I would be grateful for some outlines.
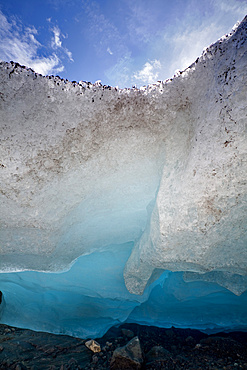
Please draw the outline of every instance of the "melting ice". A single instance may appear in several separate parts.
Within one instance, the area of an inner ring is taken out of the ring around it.
[[[175,78],[140,89],[121,89],[87,83],[71,83],[56,77],[44,77],[15,63],[0,63],[1,109],[0,122],[1,136],[0,249],[0,290],[4,293],[0,310],[2,323],[51,332],[68,334],[86,338],[101,335],[112,325],[127,321],[167,327],[171,326],[196,328],[208,331],[246,329],[247,271],[247,202],[246,167],[247,142],[246,138],[247,94],[247,29],[246,17],[231,34],[207,48],[199,59]]]

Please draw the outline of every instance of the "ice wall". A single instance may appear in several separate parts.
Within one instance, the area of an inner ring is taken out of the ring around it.
[[[247,17],[233,32],[209,47],[195,63],[172,79],[139,89],[120,89],[83,82],[75,83],[52,76],[44,77],[15,63],[0,62],[0,207],[0,289],[4,294],[6,304],[1,321],[11,324],[42,330],[86,336],[101,334],[112,324],[129,320],[155,324],[199,327],[204,329],[245,327],[247,322],[245,310],[247,281],[246,185],[247,57]],[[220,315],[222,305],[226,306],[224,315]],[[204,308],[210,315],[199,315]]]
[[[183,96],[183,106],[172,114],[177,118],[165,143],[166,148],[164,166],[154,209],[145,231],[135,246],[125,270],[126,285],[131,292],[142,293],[147,282],[156,268],[174,271],[186,271],[195,272],[192,279],[214,281],[240,294],[246,289],[247,245],[247,187],[246,183],[247,157],[246,127],[247,121],[247,62],[246,19],[231,37],[226,37],[209,47],[190,69],[185,71],[171,82]],[[240,276],[237,283],[236,274]],[[214,274],[207,273],[214,270]]]

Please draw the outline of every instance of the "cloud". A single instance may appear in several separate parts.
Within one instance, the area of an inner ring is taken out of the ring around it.
[[[72,56],[72,52],[71,52],[66,48],[64,48],[65,53],[66,53],[70,60],[71,61],[73,62],[74,61]]]
[[[155,60],[148,62],[145,63],[142,69],[134,73],[133,77],[136,79],[141,81],[142,83],[149,84],[153,83],[157,81],[159,77],[159,70],[161,69],[161,65],[160,61],[155,59]]]
[[[0,11],[0,59],[7,61],[11,61],[12,60],[32,68],[38,73],[45,75],[50,74],[55,74],[62,71],[64,67],[60,58],[54,51],[48,52],[46,56],[39,56],[39,51],[41,48],[46,51],[49,48],[45,48],[37,39],[38,31],[33,27],[25,27],[18,19],[12,18],[10,22],[5,15]],[[60,47],[61,49],[59,29],[55,29],[53,41],[59,49]],[[72,61],[72,55],[69,55],[70,52],[65,48],[64,51]]]
[[[2,12],[0,10],[0,33],[3,30],[7,31],[6,32],[10,31],[11,27],[11,26]]]
[[[82,5],[86,15],[87,23],[88,21],[87,35],[93,44],[97,55],[101,56],[107,51],[111,56],[109,45],[112,45],[114,48],[114,54],[115,58],[121,59],[129,54],[129,50],[126,44],[123,36],[118,29],[108,17],[104,15],[101,9],[99,4],[93,1],[82,0]]]
[[[50,74],[55,72],[56,73],[62,72],[64,70],[64,66],[57,66],[60,64],[59,61],[58,57],[54,54],[54,55],[48,58],[43,58],[37,59],[32,61],[32,63],[31,67],[37,72],[43,75],[45,75]]]
[[[130,39],[134,44],[143,43],[147,43],[151,41],[156,31],[157,22],[156,21],[156,8],[142,0],[135,0],[133,3],[133,0],[125,0],[128,8],[128,17],[126,17],[126,23]]]
[[[109,47],[107,48],[107,52],[111,55],[113,55],[113,53]]]
[[[60,34],[61,34],[60,30],[56,25],[54,28],[53,26],[52,32],[54,33],[54,37],[51,43],[53,49],[54,47],[54,49],[62,47],[62,42],[60,38]]]
[[[67,10],[69,6],[75,5],[78,6],[78,0],[45,0],[56,10],[61,10],[59,9],[63,8]]]
[[[217,0],[215,3],[215,5],[218,9],[224,13],[231,13],[241,18],[238,20],[242,20],[243,16],[244,13],[244,16],[247,12],[247,4],[246,0],[222,0]]]
[[[169,43],[172,43],[173,51],[173,57],[169,66],[170,76],[178,69],[182,71],[195,61],[197,57],[201,55],[204,47],[208,46],[211,42],[216,41],[215,36],[216,34],[220,34],[220,26],[213,24],[211,24],[206,27],[202,27],[201,29],[188,29],[183,31],[183,33],[179,33],[175,35],[169,37]]]
[[[132,81],[131,80],[130,75],[131,77],[131,70],[133,59],[132,61],[131,55],[129,52],[128,54],[118,60],[117,63],[105,71],[105,75],[108,79],[112,81],[112,85],[115,86],[119,86],[122,88],[130,86]]]
[[[110,18],[103,12],[104,6],[98,2],[87,0],[82,0],[82,4],[84,13],[83,24],[86,31],[86,36],[89,40],[91,45],[93,45],[95,54],[95,59],[100,58],[100,62],[104,69],[104,74],[110,83],[111,85],[124,87],[130,85],[131,69],[131,62],[132,64],[131,53],[128,44],[126,41],[126,35],[120,29],[118,23],[114,23],[115,17]]]
[[[186,10],[183,14],[183,17],[176,20],[164,33],[164,39],[160,41],[160,48],[164,49],[163,59],[159,56],[163,67],[162,72],[165,78],[172,76],[176,70],[183,70],[196,60],[197,57],[201,55],[204,48],[215,42],[226,33],[230,31],[236,21],[241,20],[247,12],[247,2],[236,0],[214,0],[216,1],[207,3],[208,9],[203,13],[195,8],[193,1],[189,1]]]
[[[62,46],[61,36],[62,38],[66,38],[65,37],[61,32],[58,26],[54,26],[52,29],[53,34],[53,38],[51,42],[51,45],[54,50],[60,49],[60,51],[64,52],[72,62],[74,61],[72,56],[72,52],[70,52],[67,48]],[[61,73],[61,70],[60,71]]]

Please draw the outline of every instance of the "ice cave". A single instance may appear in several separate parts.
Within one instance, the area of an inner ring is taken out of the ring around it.
[[[76,83],[53,76],[42,76],[30,69],[13,62],[0,62],[0,69],[0,276],[0,322],[18,327],[88,338],[103,335],[111,326],[126,322],[138,323],[163,327],[195,328],[209,332],[247,329],[247,144],[246,135],[247,113],[247,17],[231,32],[206,49],[193,64],[170,79],[140,88],[121,89],[82,81]]]

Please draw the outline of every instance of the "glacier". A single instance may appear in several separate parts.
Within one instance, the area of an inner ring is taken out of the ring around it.
[[[86,338],[103,335],[110,326],[125,322],[134,322],[165,327],[171,326],[196,328],[207,331],[247,329],[247,191],[246,178],[247,146],[246,135],[247,111],[247,16],[233,31],[205,49],[200,57],[184,71],[178,72],[174,78],[141,88],[123,89],[81,81],[77,83],[52,76],[42,76],[30,69],[13,62],[0,62],[0,290],[3,294],[0,310],[0,323]]]

